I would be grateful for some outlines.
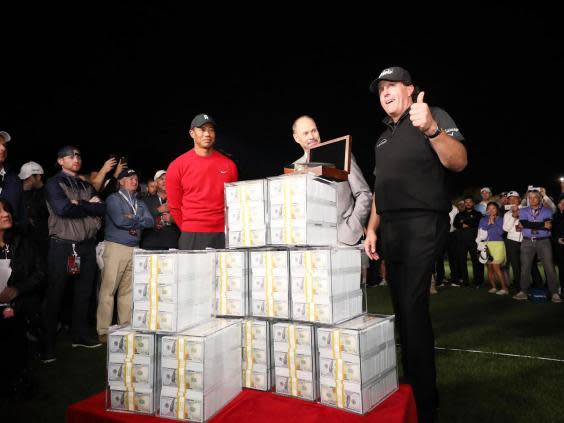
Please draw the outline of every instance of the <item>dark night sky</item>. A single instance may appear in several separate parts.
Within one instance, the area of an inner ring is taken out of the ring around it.
[[[65,144],[77,144],[83,151],[85,168],[99,168],[110,152],[128,155],[130,166],[149,176],[193,145],[186,132],[193,115],[205,111],[219,123],[218,145],[239,160],[243,178],[260,178],[280,173],[283,166],[301,155],[291,136],[291,121],[301,114],[312,114],[324,140],[347,134],[353,136],[353,151],[370,182],[374,142],[381,130],[383,114],[378,99],[367,90],[370,83],[385,66],[402,65],[426,93],[426,101],[449,111],[468,141],[470,164],[465,172],[452,177],[457,194],[463,187],[489,185],[496,191],[515,189],[522,191],[528,184],[543,185],[554,193],[564,162],[560,109],[563,102],[564,58],[562,24],[554,19],[554,10],[534,11],[499,6],[459,11],[356,10],[331,21],[301,10],[288,10],[289,18],[277,10],[255,10],[243,19],[234,14],[226,24],[214,9],[194,10],[193,6],[141,5],[136,2],[121,2],[117,5],[76,9],[22,6],[22,10],[1,10],[0,67],[1,83],[0,126],[14,137],[9,147],[10,162],[17,167],[27,160],[36,160],[53,174],[56,149]],[[275,14],[284,24],[273,24]]]

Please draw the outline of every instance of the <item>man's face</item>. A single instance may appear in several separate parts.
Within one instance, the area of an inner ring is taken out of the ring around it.
[[[315,122],[310,118],[306,117],[302,117],[296,121],[294,129],[293,136],[296,142],[306,151],[320,143],[320,135],[317,129]]]
[[[63,170],[76,175],[79,171],[81,167],[82,161],[80,152],[78,150],[74,150],[72,155],[68,155],[62,158],[59,158],[57,161]]]
[[[206,123],[200,127],[193,128],[189,130],[190,135],[194,141],[195,147],[206,150],[211,150],[215,142],[216,133],[214,125],[210,123]]]
[[[456,203],[456,207],[458,208],[459,212],[461,212],[465,210],[465,203],[464,201],[460,201]]]
[[[157,191],[157,181],[152,180],[148,182],[147,186],[147,190],[148,194],[152,195],[156,193]]]
[[[472,210],[474,206],[474,200],[469,198],[468,198],[464,200],[465,209],[468,210]]]
[[[138,184],[138,179],[137,175],[133,175],[127,177],[121,178],[119,182],[121,187],[125,189],[130,192],[133,192],[137,190]]]
[[[535,208],[539,206],[541,200],[540,199],[540,194],[537,192],[539,191],[532,191],[528,193],[528,198],[530,206]]]
[[[4,163],[6,161],[7,157],[7,143],[2,135],[1,137],[0,135],[0,164]]]
[[[519,197],[515,196],[506,197],[508,198],[508,204],[513,206],[514,205],[519,205],[520,203],[521,202]]]
[[[43,179],[41,174],[35,174],[31,176],[32,180],[32,188],[35,189],[39,189],[43,187],[44,183],[43,184]]]
[[[563,212],[564,212],[564,199],[561,199],[558,203],[558,209]]]
[[[414,89],[414,85],[405,85],[401,82],[387,81],[380,81],[378,85],[380,102],[383,109],[390,118],[396,123],[406,110],[410,107],[413,102],[411,96]]]
[[[488,191],[481,191],[482,202],[483,201],[489,201],[489,200],[491,197],[491,193]]]
[[[156,183],[157,188],[159,191],[163,191],[165,190],[166,174],[164,174],[157,178]]]

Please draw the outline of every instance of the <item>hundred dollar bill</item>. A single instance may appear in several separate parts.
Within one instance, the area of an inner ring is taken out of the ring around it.
[[[265,301],[261,300],[253,300],[251,305],[252,309],[252,315],[255,316],[265,316],[266,311],[265,308]]]
[[[253,341],[266,341],[267,334],[267,330],[265,322],[260,322],[252,321],[251,328],[251,337]],[[247,331],[249,326],[245,322],[243,322],[243,327],[244,341],[246,346],[246,340],[249,335]]]
[[[264,224],[264,202],[254,202],[248,204],[248,207],[228,207],[228,224],[230,227],[237,226],[241,226],[244,224]]]
[[[342,367],[343,375],[341,375],[343,379],[352,382],[360,383],[361,381],[360,365],[354,363],[343,361]],[[329,358],[325,358],[321,357],[320,360],[320,375],[327,377],[335,377],[337,372],[337,366],[335,360]]]
[[[272,290],[274,292],[288,292],[288,278],[284,276],[274,276],[271,278]],[[266,288],[266,277],[264,276],[253,275],[251,283],[251,289],[256,292],[263,292]]]
[[[228,269],[244,269],[246,266],[245,256],[245,252],[241,251],[235,252],[218,252],[217,264],[218,268],[222,267]]]
[[[355,335],[340,332],[339,337],[340,342],[339,350],[347,353],[359,355],[357,336]],[[318,332],[318,348],[334,348],[332,341],[331,330],[323,330],[321,328]]]
[[[276,245],[281,244],[287,244],[291,245],[302,244],[306,244],[306,231],[304,227],[291,226],[288,228],[275,228],[271,227],[271,243]]]
[[[225,290],[232,292],[241,292],[245,290],[244,281],[244,277],[240,276],[227,276],[226,281]],[[222,281],[219,275],[216,279],[216,283],[218,291],[222,286]]]
[[[287,251],[257,251],[255,252],[251,252],[251,266],[254,268],[263,268],[269,263],[272,269],[277,268],[288,268],[287,257]],[[270,261],[266,256],[270,255]]]
[[[126,391],[114,390],[110,390],[111,400],[111,408],[117,410],[126,410],[139,412],[144,413],[153,413],[153,407],[150,394],[135,392],[133,396],[133,405],[131,408],[129,402],[129,396]]]
[[[296,338],[297,344],[312,346],[311,333],[311,329],[308,327],[296,327],[295,330],[296,334]],[[288,333],[288,326],[275,325],[274,328],[274,342],[286,342],[289,336]]]
[[[300,380],[298,380],[298,397],[309,399],[313,399],[314,394],[313,393],[313,383],[308,381]]]
[[[326,275],[321,277],[315,277],[311,278],[310,282],[313,295],[328,295],[329,293],[330,280]],[[292,294],[301,294],[305,295],[307,293],[306,290],[305,277],[301,276],[292,276]]]
[[[235,247],[245,247],[265,245],[266,237],[265,229],[252,229],[248,231],[240,231],[230,230],[228,231],[229,243],[230,248]]]
[[[174,324],[173,313],[169,312],[158,312],[158,319],[157,323],[158,329],[165,331],[173,331]]]
[[[136,283],[134,284],[133,293],[134,301],[147,301],[149,296],[148,287],[150,286],[147,284],[140,283]]]
[[[328,269],[330,266],[329,252],[326,250],[309,250],[305,251],[291,251],[291,262],[293,267],[306,269],[304,268],[311,266],[312,270],[321,269]],[[309,255],[309,259],[307,258]]]
[[[233,315],[239,316],[243,315],[243,307],[242,300],[232,299],[228,299],[225,303],[225,312],[224,312],[220,309],[220,305],[219,303],[217,304],[218,310],[218,314]]]
[[[300,354],[296,354],[294,362],[295,362],[296,370],[305,371],[312,372],[312,357],[310,356]],[[275,351],[274,354],[275,366],[280,367],[288,367],[289,362],[288,357],[288,352]]]
[[[135,334],[134,341],[134,353],[141,355],[151,355],[153,352],[153,337],[149,335]],[[126,353],[126,335],[118,335],[110,334],[108,342],[109,348],[110,353]]]
[[[288,303],[285,301],[274,301],[273,305],[274,307],[274,316],[276,317],[283,318],[287,318],[288,316]]]
[[[202,403],[199,401],[186,399],[182,399],[185,403],[185,411],[184,415],[179,418],[186,419],[196,421],[202,421]],[[177,418],[178,416],[177,405],[177,398],[175,397],[161,396],[160,403],[160,408],[159,415],[163,417],[168,417]]]
[[[243,385],[248,388],[263,390],[268,390],[267,381],[268,379],[266,373],[252,372],[250,380],[250,384],[247,385],[246,371],[243,371]]]
[[[301,178],[294,178],[290,180],[274,179],[268,181],[269,196],[273,204],[278,204],[284,201],[284,197],[288,198],[289,197],[298,200],[302,199],[303,202],[306,197],[306,180]]]
[[[184,359],[188,361],[202,362],[203,358],[203,344],[198,342],[185,341],[185,347],[184,349],[185,355]],[[163,358],[176,358],[176,354],[177,338],[167,338],[162,339],[162,354]]]
[[[289,388],[290,390],[289,383],[289,379],[288,377],[280,376],[276,375],[276,392],[283,394],[289,394]]]
[[[135,256],[134,261],[134,273],[142,274],[151,272],[150,262],[154,266],[156,266],[155,271],[160,275],[171,275],[174,271],[174,266],[176,258],[174,255],[153,255],[149,256],[144,255],[142,256]]]
[[[343,394],[343,407],[354,411],[361,412],[362,410],[362,404],[361,397],[360,393],[345,390]],[[321,383],[320,387],[320,391],[321,403],[330,405],[334,406],[338,406],[337,391],[335,387],[328,386]]]
[[[271,220],[294,219],[304,219],[306,216],[306,208],[305,204],[296,203],[292,203],[286,207],[282,204],[272,204],[270,209],[271,215]]]
[[[250,355],[251,355],[252,363],[255,364],[260,364],[265,365],[267,364],[268,356],[268,352],[263,350],[253,348]],[[246,348],[243,348],[243,355],[245,361],[247,358],[247,352]]]
[[[197,372],[189,370],[185,370],[184,386],[180,388],[195,390],[198,391],[203,391],[203,376],[201,372]],[[163,386],[178,386],[179,383],[181,383],[178,374],[178,369],[174,368],[162,368],[162,380]]]
[[[233,204],[240,204],[244,201],[264,201],[264,188],[263,183],[264,182],[260,181],[256,183],[246,183],[238,185],[230,186],[225,186],[225,200],[228,205]]]

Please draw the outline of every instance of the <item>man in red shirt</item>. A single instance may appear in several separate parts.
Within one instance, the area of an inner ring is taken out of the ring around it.
[[[237,181],[238,173],[235,163],[230,159],[214,149],[216,134],[216,123],[209,114],[199,114],[192,120],[189,133],[194,142],[194,147],[174,160],[168,167],[166,181],[166,188],[170,212],[181,231],[181,235],[179,239],[179,249],[186,250],[200,250],[208,247],[217,248],[225,248],[224,187],[224,183]]]

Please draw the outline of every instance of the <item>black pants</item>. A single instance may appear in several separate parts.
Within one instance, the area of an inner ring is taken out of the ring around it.
[[[474,277],[473,283],[477,286],[481,286],[484,281],[484,265],[479,262],[476,242],[477,232],[476,228],[459,229],[457,235],[459,242],[459,247],[458,251],[459,259],[459,269],[462,280],[465,285],[469,285],[469,280],[467,262],[467,255],[470,254],[473,269]]]
[[[386,262],[387,279],[391,290],[393,305],[400,336],[402,363],[406,381],[413,386],[420,422],[431,421],[434,409],[438,406],[438,395],[436,385],[436,378],[434,344],[434,337],[429,310],[429,295],[432,271],[438,254],[443,251],[449,228],[449,214],[415,211],[384,213],[381,217],[382,252]]]
[[[202,250],[208,248],[222,249],[225,248],[225,234],[221,232],[182,232],[179,239],[178,245],[180,250]]]
[[[2,376],[2,384],[0,391],[2,394],[9,393],[11,387],[27,366],[27,341],[25,331],[24,317],[16,311],[16,316],[9,318],[3,318],[2,313],[6,306],[0,306],[0,338],[2,342],[2,346],[0,349],[0,373]]]
[[[97,266],[96,262],[95,239],[74,243],[76,252],[80,257],[80,274],[75,276],[67,275],[67,258],[73,254],[72,242],[52,239],[50,245],[48,257],[48,286],[43,308],[45,331],[44,347],[46,351],[53,351],[55,345],[57,326],[67,283],[73,283],[72,320],[72,338],[77,339],[90,335],[88,323],[88,315],[89,303],[94,291]]]
[[[457,283],[461,278],[460,266],[458,261],[457,250],[457,246],[459,241],[457,230],[448,233],[447,242],[447,254],[450,268],[451,272],[451,282]]]

